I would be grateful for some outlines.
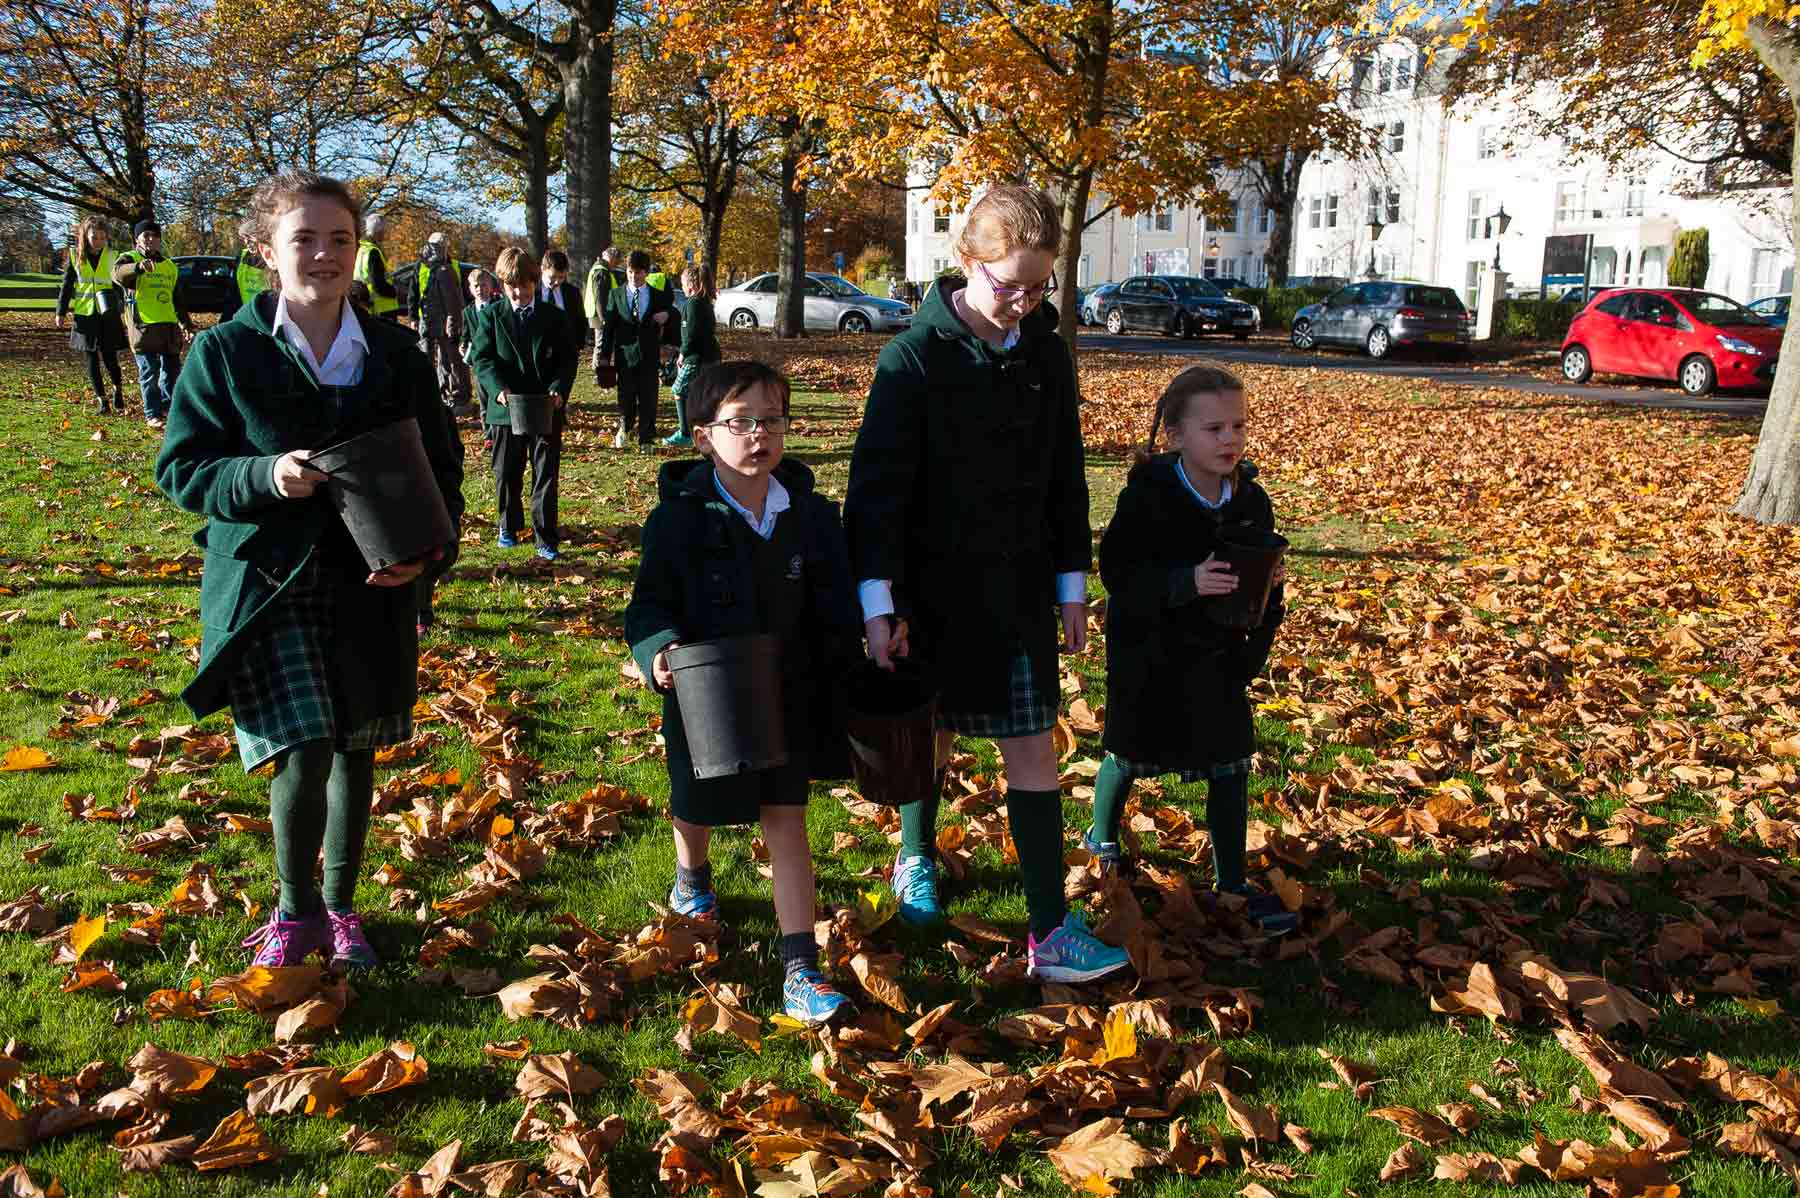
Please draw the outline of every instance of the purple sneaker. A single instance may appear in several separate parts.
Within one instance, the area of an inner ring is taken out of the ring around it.
[[[347,969],[371,969],[380,965],[380,959],[364,935],[361,917],[353,912],[327,911],[330,933],[331,962],[335,967]]]
[[[284,918],[284,913],[276,908],[268,922],[241,943],[243,947],[257,949],[251,965],[275,968],[301,965],[308,955],[315,951],[325,951],[329,946],[330,935],[323,916]]]

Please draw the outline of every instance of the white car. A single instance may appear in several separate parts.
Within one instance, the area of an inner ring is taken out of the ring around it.
[[[848,281],[834,274],[810,273],[805,277],[804,322],[805,329],[852,332],[897,331],[909,328],[914,317],[911,307],[899,301],[871,296]],[[739,330],[773,326],[776,311],[778,275],[768,272],[719,292],[714,306],[719,320]]]

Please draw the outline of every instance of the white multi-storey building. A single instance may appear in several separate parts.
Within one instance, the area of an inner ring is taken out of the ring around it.
[[[1790,290],[1795,264],[1785,188],[1692,194],[1690,168],[1670,156],[1648,156],[1628,174],[1570,157],[1558,139],[1530,139],[1517,112],[1506,105],[1444,104],[1439,71],[1410,47],[1390,46],[1360,68],[1346,103],[1379,137],[1379,152],[1359,162],[1318,155],[1302,171],[1291,249],[1289,276],[1408,278],[1454,286],[1472,303],[1477,277],[1496,255],[1516,288],[1534,287],[1544,280],[1545,252],[1551,238],[1588,237],[1585,268],[1595,284],[1661,285],[1677,232],[1705,227],[1710,243],[1709,289],[1745,301]],[[1197,211],[1179,208],[1127,217],[1114,211],[1084,234],[1079,278],[1083,286],[1145,272],[1199,274],[1263,284],[1271,215],[1245,185],[1230,218],[1210,221]],[[936,209],[922,190],[910,192],[907,205],[907,278],[927,280],[954,263],[951,245],[959,215]],[[1509,219],[1503,236],[1494,217],[1503,210]]]

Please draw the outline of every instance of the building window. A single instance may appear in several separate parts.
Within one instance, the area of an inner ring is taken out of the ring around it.
[[[1403,121],[1396,121],[1389,124],[1386,131],[1386,144],[1389,152],[1396,153],[1403,151],[1405,146],[1405,125]]]
[[[1412,57],[1409,53],[1395,60],[1395,90],[1403,92],[1410,90],[1413,84],[1414,66]]]
[[[1466,236],[1468,240],[1480,240],[1483,236],[1487,197],[1481,193],[1470,193],[1468,201],[1468,219]]]
[[[1237,202],[1234,198],[1232,207],[1215,221],[1211,222],[1213,232],[1228,233],[1237,233],[1238,225]]]
[[[939,234],[947,234],[950,230],[950,215],[946,213],[933,213],[933,232]]]
[[[1623,216],[1641,216],[1645,213],[1647,190],[1647,180],[1642,176],[1629,176],[1626,181]]]
[[[1396,189],[1391,188],[1386,191],[1384,224],[1398,224],[1401,218],[1400,192]]]
[[[1499,155],[1499,131],[1493,126],[1482,126],[1478,131],[1478,145],[1477,150],[1478,158],[1482,160],[1496,159]]]
[[[1238,259],[1234,257],[1227,257],[1220,260],[1220,272],[1223,277],[1230,278],[1237,278]]]
[[[949,258],[941,257],[936,257],[931,260],[931,275],[935,278],[940,276],[950,269],[951,261]]]
[[[1339,196],[1334,193],[1325,196],[1325,228],[1336,228],[1339,200]]]
[[[1266,234],[1272,232],[1273,210],[1267,203],[1258,201],[1257,229],[1259,233]]]
[[[1752,299],[1777,294],[1780,289],[1781,267],[1781,255],[1778,251],[1769,249],[1757,249],[1752,252],[1750,291]]]
[[[1309,215],[1309,228],[1316,229],[1321,228],[1324,199],[1318,195],[1310,198],[1308,211]]]
[[[1378,91],[1382,94],[1386,94],[1392,91],[1394,86],[1394,72],[1395,60],[1386,56],[1381,56],[1378,61]]]
[[[917,233],[919,229],[919,207],[915,204],[910,211],[910,217],[909,228],[911,232]]]
[[[1583,218],[1583,197],[1580,183],[1571,180],[1557,183],[1556,196],[1556,223],[1560,225],[1578,222]]]
[[[1376,187],[1372,186],[1368,189],[1367,208],[1365,219],[1366,223],[1373,223],[1381,219],[1380,214],[1380,190]]]
[[[1172,231],[1173,223],[1173,215],[1170,209],[1160,209],[1139,214],[1139,230],[1145,232],[1167,232]]]

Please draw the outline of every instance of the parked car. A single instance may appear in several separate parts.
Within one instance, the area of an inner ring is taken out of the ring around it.
[[[1321,344],[1360,346],[1373,358],[1384,358],[1397,347],[1438,346],[1460,355],[1470,342],[1473,318],[1453,288],[1425,284],[1373,281],[1344,286],[1323,301],[1300,308],[1290,324],[1292,346],[1305,350]]]
[[[1255,306],[1228,298],[1212,282],[1201,277],[1173,275],[1140,275],[1125,280],[1115,293],[1099,302],[1098,315],[1109,333],[1117,334],[1130,330],[1158,331],[1166,335],[1192,338],[1209,331],[1229,332],[1239,339],[1246,339],[1260,327],[1260,312]]]
[[[234,257],[206,255],[186,255],[174,257],[178,272],[175,295],[176,303],[190,314],[200,312],[214,313],[224,317],[234,313],[240,304],[236,275],[237,262]]]
[[[1744,306],[1724,296],[1698,290],[1666,289],[1617,289],[1599,296],[1572,320],[1562,348],[1562,373],[1569,382],[1584,383],[1596,372],[1675,380],[1688,395],[1703,396],[1717,389],[1767,388],[1774,378],[1783,332]]]
[[[1101,319],[1099,307],[1100,303],[1117,292],[1119,284],[1107,281],[1083,292],[1078,307],[1078,319],[1080,324],[1086,326],[1100,325]]]
[[[1786,293],[1757,300],[1748,305],[1749,310],[1761,317],[1771,326],[1784,329],[1787,322],[1791,296]]]
[[[1547,297],[1553,302],[1578,306],[1584,306],[1599,296],[1618,289],[1614,284],[1590,284],[1584,285],[1572,285],[1550,290]]]
[[[910,327],[914,315],[910,306],[899,301],[872,296],[836,274],[810,273],[806,276],[803,321],[805,329],[853,332],[898,331]],[[714,307],[720,318],[734,328],[747,329],[773,325],[776,311],[778,275],[768,272],[719,292]]]

